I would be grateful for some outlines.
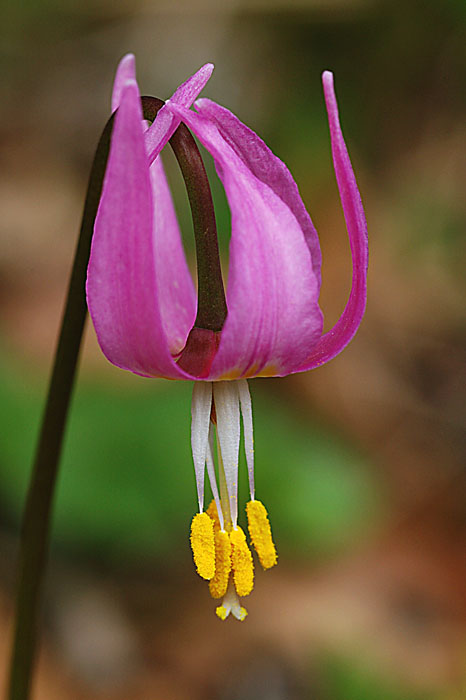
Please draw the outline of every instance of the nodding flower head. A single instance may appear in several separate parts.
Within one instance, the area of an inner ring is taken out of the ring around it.
[[[87,283],[88,306],[101,349],[112,364],[143,376],[194,381],[191,437],[199,510],[191,525],[191,543],[198,574],[207,580],[212,597],[224,600],[216,612],[222,620],[231,614],[242,621],[247,613],[238,600],[253,590],[253,560],[246,536],[238,521],[238,456],[242,421],[249,478],[250,500],[246,506],[249,537],[264,569],[274,566],[277,559],[266,508],[255,498],[252,408],[247,378],[281,376],[312,369],[334,358],[354,337],[365,310],[368,245],[363,207],[340,126],[332,73],[325,71],[322,77],[335,173],[350,241],[353,268],[352,285],[347,305],[335,326],[323,335],[323,317],[318,301],[321,282],[321,256],[318,235],[288,168],[256,134],[227,109],[208,99],[196,99],[212,74],[213,66],[208,63],[179,87],[167,102],[141,97],[136,81],[134,56],[128,54],[118,66],[113,92],[114,125],[101,199],[95,223]],[[198,290],[196,294],[186,260],[177,221],[160,154],[170,140],[185,178],[193,214],[198,266]],[[231,233],[227,290],[224,294],[210,190],[191,131],[213,158],[231,210]],[[214,500],[204,511],[204,482],[206,468]]]

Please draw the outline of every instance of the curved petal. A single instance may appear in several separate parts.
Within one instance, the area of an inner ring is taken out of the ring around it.
[[[188,334],[194,323],[197,303],[193,282],[186,261],[181,237],[170,191],[161,162],[157,156],[173,134],[181,121],[163,107],[153,123],[144,133],[145,145],[151,165],[151,179],[154,202],[154,227],[155,271],[157,283],[159,307],[171,354],[178,355],[185,345]],[[178,88],[170,100],[189,108],[211,76],[214,66],[208,62]]]
[[[240,376],[273,375],[285,375],[296,370],[304,360],[321,335],[322,317],[317,301],[318,293],[317,281],[312,268],[310,253],[301,228],[292,211],[270,187],[257,178],[223,137],[214,123],[191,111],[170,104],[169,106],[192,130],[214,158],[219,176],[223,183],[231,209],[232,228],[227,298],[228,314],[222,333],[218,352],[212,365],[208,379],[232,379]]]
[[[330,130],[333,160],[337,182],[350,241],[353,267],[352,285],[350,295],[344,311],[336,325],[320,339],[298,371],[305,371],[324,364],[338,355],[351,340],[357,331],[365,311],[367,283],[368,249],[367,226],[360,196],[347,150],[341,130],[333,82],[333,73],[325,71],[322,77]]]
[[[123,90],[127,82],[131,80],[136,80],[136,73],[135,58],[134,54],[129,53],[122,58],[117,68],[113,85],[111,105],[113,113],[117,109],[120,103]]]
[[[187,337],[195,321],[197,301],[194,286],[187,264],[177,218],[160,156],[151,165],[150,172],[153,201],[153,235],[155,276],[157,284],[159,308],[171,355],[178,355],[186,344]]]
[[[116,117],[102,195],[96,219],[87,279],[87,297],[89,309],[102,351],[113,364],[145,376],[163,376],[177,378],[189,378],[174,362],[170,354],[159,306],[159,294],[155,274],[153,228],[153,205],[149,167],[145,151],[139,90],[135,81],[129,81],[123,89],[119,108]]]
[[[165,106],[160,109],[156,119],[145,133],[145,142],[150,164],[154,160],[168,142],[171,137],[180,124],[180,119],[170,111]],[[212,74],[214,67],[212,63],[208,63],[203,66],[192,76],[179,87],[167,103],[172,102],[183,107],[190,107],[201,91],[205,86]]]
[[[223,137],[255,177],[268,186],[280,197],[294,214],[301,228],[310,251],[313,270],[317,280],[319,290],[321,282],[321,251],[317,232],[300,196],[297,185],[286,165],[276,156],[259,136],[239,120],[235,115],[225,108],[208,99],[203,98],[196,101],[195,106],[199,114],[210,119],[215,123]]]

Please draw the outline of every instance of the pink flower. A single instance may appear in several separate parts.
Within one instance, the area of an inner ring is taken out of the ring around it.
[[[340,127],[332,73],[325,71],[322,78],[329,123],[334,167],[350,241],[353,266],[352,289],[342,317],[330,331],[322,335],[323,319],[319,304],[321,256],[318,235],[287,166],[273,154],[263,141],[231,112],[206,98],[195,101],[195,111],[189,109],[210,77],[214,66],[207,64],[175,91],[149,128],[144,128],[139,90],[135,78],[134,58],[130,54],[119,64],[111,104],[117,111],[101,200],[95,224],[87,285],[88,306],[102,351],[113,364],[143,376],[194,380],[192,442],[200,513],[194,518],[191,538],[198,572],[210,581],[211,592],[225,601],[217,611],[221,618],[232,612],[242,620],[245,614],[236,597],[252,590],[252,561],[239,541],[237,518],[237,479],[240,421],[242,412],[251,491],[248,513],[250,536],[261,560],[275,563],[267,517],[254,499],[252,428],[252,410],[246,378],[261,376],[283,376],[312,369],[334,358],[353,338],[365,310],[368,249],[364,211]],[[184,254],[174,208],[159,154],[182,121],[212,155],[231,209],[231,235],[227,294],[227,318],[200,375],[192,375],[178,363],[196,316],[196,295]],[[213,429],[211,419],[213,404],[216,412],[220,494],[213,464]],[[204,512],[204,475],[206,464],[216,505]],[[222,566],[221,533],[229,535],[223,541],[228,571]]]

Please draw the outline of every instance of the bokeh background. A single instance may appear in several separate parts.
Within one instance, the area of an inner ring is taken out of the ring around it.
[[[373,0],[33,0],[19,3],[6,0],[1,27],[0,154],[0,683],[5,683],[19,523],[78,228],[89,167],[98,136],[108,116],[112,79],[118,60],[129,50],[136,54],[141,92],[165,98],[206,60],[217,66],[204,94],[229,107],[262,136],[291,169],[321,237],[324,263],[321,303],[329,329],[344,308],[351,280],[349,249],[331,162],[320,75],[325,68],[334,70],[342,123],[366,208],[371,246],[368,311],[357,337],[339,359],[309,374],[250,382],[254,402],[258,495],[268,506],[280,555],[277,569],[258,573],[246,623],[218,622],[205,585],[194,573],[188,541],[189,524],[197,502],[189,447],[190,385],[138,378],[110,366],[99,352],[92,328],[88,327],[62,462],[54,522],[53,543],[45,595],[41,652],[34,698],[38,700],[201,700],[459,700],[466,696],[466,510],[464,425],[466,372],[464,360],[465,170],[466,5],[460,0],[390,2]],[[188,208],[180,175],[169,157],[168,167],[191,261],[193,254]],[[229,214],[210,163],[224,261],[227,265]],[[243,463],[240,488],[246,500],[246,473]]]

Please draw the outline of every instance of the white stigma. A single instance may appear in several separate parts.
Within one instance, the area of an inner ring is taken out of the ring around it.
[[[231,581],[230,582],[227,591],[222,601],[222,605],[217,608],[216,613],[222,620],[225,620],[231,613],[237,620],[242,621],[247,617],[247,610],[241,606],[239,598]]]
[[[240,433],[240,411],[238,385],[237,381],[214,382],[213,389],[217,421],[217,432],[221,453],[228,495],[230,514],[233,527],[236,528],[238,511],[237,497],[238,485],[238,468]]]

